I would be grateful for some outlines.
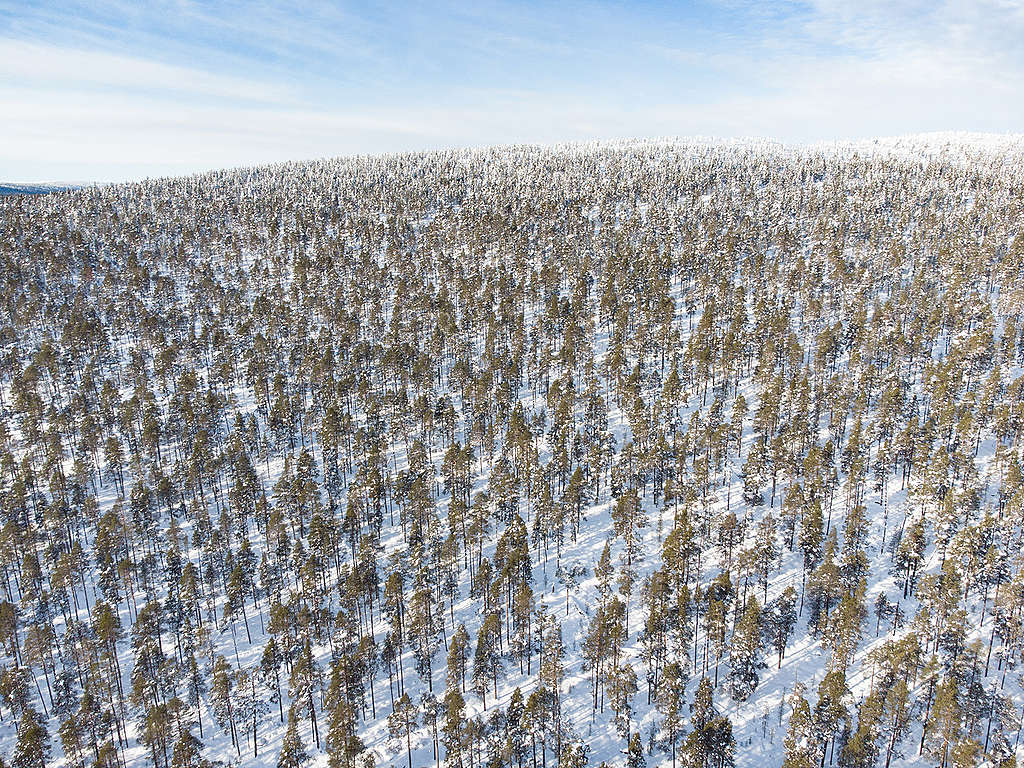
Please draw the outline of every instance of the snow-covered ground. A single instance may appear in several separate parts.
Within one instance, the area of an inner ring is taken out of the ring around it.
[[[457,156],[472,172],[494,170],[497,157],[505,167],[515,167],[519,156],[529,158],[521,190],[543,186],[530,175],[545,162],[546,153],[569,158],[580,155],[587,170],[594,166],[591,158],[646,157],[656,167],[667,157],[736,158],[737,167],[754,167],[766,157],[763,168],[779,167],[787,171],[827,160],[825,175],[835,180],[836,168],[854,169],[839,179],[857,206],[863,205],[859,187],[877,184],[870,174],[883,174],[889,162],[942,164],[942,182],[953,187],[951,207],[931,214],[960,222],[969,221],[975,190],[971,189],[970,173],[986,177],[1006,174],[1009,187],[1020,182],[1024,143],[1021,138],[943,134],[807,147],[790,147],[768,142],[721,142],[713,140],[614,142],[547,148],[507,148],[467,152]],[[545,547],[540,541],[531,540],[532,582],[537,604],[559,620],[565,649],[562,709],[567,728],[589,747],[589,764],[624,765],[625,740],[617,733],[610,707],[592,709],[591,672],[585,666],[582,647],[599,598],[598,578],[593,570],[607,541],[611,543],[612,561],[618,573],[625,558],[622,538],[615,535],[611,513],[614,502],[605,478],[598,498],[588,501],[579,537]],[[780,666],[770,647],[763,652],[765,665],[753,695],[743,703],[733,700],[724,686],[730,662],[727,652],[716,666],[713,657],[706,671],[704,663],[707,643],[703,620],[691,646],[699,650],[682,661],[689,676],[685,699],[690,704],[702,675],[718,676],[715,706],[732,721],[736,743],[735,760],[739,766],[781,765],[785,732],[790,713],[789,696],[802,685],[813,705],[816,689],[829,668],[829,653],[808,629],[808,609],[801,598],[801,614]],[[872,690],[872,653],[892,637],[902,637],[912,630],[919,603],[913,595],[905,598],[902,581],[893,574],[893,534],[924,511],[933,514],[921,486],[924,468],[916,468],[907,487],[902,487],[900,469],[889,476],[884,497],[869,471],[864,499],[867,521],[862,548],[867,556],[867,615],[862,622],[862,634],[847,675],[848,707],[855,728],[856,708]],[[773,501],[770,484],[763,491],[764,501],[753,504],[744,503],[743,465],[759,439],[753,417],[762,405],[764,380],[751,365],[738,378],[738,386],[724,394],[722,423],[729,424],[738,393],[747,403],[738,456],[733,450],[712,472],[712,494],[700,513],[714,525],[699,541],[704,546],[696,579],[704,588],[723,571],[725,554],[714,542],[714,528],[728,509],[746,524],[746,536],[736,551],[752,544],[759,524],[769,514],[777,521],[790,488],[781,471]],[[672,526],[674,505],[655,498],[655,484],[649,480],[640,488],[647,524],[641,531],[637,577],[626,620],[629,634],[622,647],[622,662],[634,667],[640,688],[632,699],[631,730],[642,734],[648,766],[671,766],[671,756],[659,745],[662,714],[648,700],[641,637],[648,608],[639,587],[662,564],[661,547]],[[905,263],[890,265],[891,275],[872,275],[869,270],[885,260],[868,263],[891,244],[852,243],[846,255],[852,276],[841,290],[832,265],[821,279],[837,281],[831,299],[837,306],[847,302],[863,307],[865,323],[871,324],[880,306],[908,288],[915,276],[942,279],[942,266],[923,267],[916,263],[938,249],[939,243],[918,243],[921,225],[910,220],[906,222]],[[724,210],[737,216],[765,215],[771,206],[763,200],[749,201],[760,194],[758,173],[739,174],[734,180],[724,176],[698,195],[680,192],[671,213],[687,220],[700,239],[697,248],[721,248],[722,233],[730,227],[718,218]],[[285,731],[276,703],[260,716],[256,736],[256,752],[242,727],[236,748],[228,732],[217,725],[206,694],[196,715],[203,724],[204,758],[242,765],[275,765]],[[271,600],[263,594],[257,606],[248,601],[246,627],[239,616],[224,621],[225,593],[220,589],[212,603],[217,623],[210,636],[214,654],[225,655],[234,669],[256,672],[269,636]],[[589,187],[573,205],[582,206],[594,240],[577,246],[582,249],[600,249],[602,236],[630,238],[661,225],[648,217],[648,204],[617,193],[591,204],[585,197],[593,192]],[[618,459],[624,446],[635,440],[628,416],[602,372],[608,371],[612,340],[610,326],[600,314],[601,284],[597,279],[584,307],[596,330],[584,345],[592,348],[593,371],[598,373],[602,398],[607,406],[608,429]],[[378,672],[364,700],[372,697],[376,717],[362,719],[357,730],[377,766],[401,766],[408,764],[404,744],[389,738],[387,716],[391,713],[392,689],[386,672]],[[698,331],[706,305],[695,299],[699,282],[674,274],[668,277],[678,341],[666,357],[678,356],[680,368],[693,376],[695,357],[687,352]],[[985,512],[1000,513],[998,498],[1008,455],[1019,456],[1019,446],[1002,444],[1003,452],[997,461],[997,440],[990,428],[982,428],[973,458],[981,501],[970,522],[976,522]],[[445,655],[454,627],[463,624],[474,643],[484,617],[479,598],[471,597],[469,570],[459,573],[458,600],[443,612],[446,618],[440,645],[433,658],[432,690],[439,697],[445,688]],[[552,414],[546,410],[543,384],[523,376],[516,396],[528,423],[544,427],[535,430],[539,464],[543,468],[552,460],[552,447],[548,435]],[[537,684],[536,657],[531,674],[520,673],[518,663],[506,657],[496,700],[488,696],[486,713],[481,698],[471,691],[466,692],[467,716],[487,716],[507,706],[516,687],[527,693]],[[797,202],[781,201],[772,227],[793,226],[798,244],[794,253],[809,262],[826,263],[816,250],[823,235],[814,233],[820,222],[806,219]],[[803,594],[804,583],[801,552],[784,547],[781,532],[777,539],[781,552],[771,571],[767,593],[769,603],[790,586]],[[992,642],[994,616],[991,597],[969,588],[962,597],[968,627],[967,644]],[[979,671],[985,691],[998,690],[1011,699],[1018,719],[1024,702],[1020,676],[1014,671],[1004,675],[1004,666],[1014,662],[998,653],[1002,641],[995,640],[996,651],[986,672]],[[435,381],[436,394],[452,397],[457,413],[455,437],[464,443],[472,432],[466,416],[472,405],[453,376],[453,358],[447,356]],[[392,292],[380,299],[381,329],[387,329],[397,306],[404,302],[396,279],[402,260],[388,253],[386,235],[379,244],[359,243],[357,248],[377,247],[373,256],[380,268],[391,275]],[[391,564],[407,560],[409,552],[398,516],[385,513],[378,558],[382,583],[387,578]],[[34,704],[47,709],[47,725],[55,740],[50,765],[66,765],[57,735],[64,713],[53,709],[45,664],[32,667]],[[804,347],[797,366],[811,370],[816,334],[822,329],[805,327],[806,296],[816,292],[800,290],[791,299],[789,329]],[[703,397],[703,382],[693,378],[686,383],[677,414],[670,420],[684,436],[696,413],[706,421],[715,391]],[[123,600],[115,607],[126,633],[117,646],[124,691],[130,690],[133,659],[130,628],[135,624],[143,598],[138,594],[135,601]],[[439,535],[446,535],[450,497],[443,490],[441,460],[446,449],[437,433],[429,447],[435,475],[429,486],[440,492],[432,499]],[[743,267],[720,278],[745,287],[748,319],[755,320],[759,277],[750,273],[750,264],[757,248],[753,243],[737,262]],[[892,767],[930,764],[928,758],[917,755],[924,712],[916,710]],[[409,436],[393,424],[384,463],[392,479],[408,467],[407,437],[422,437],[418,428]],[[252,388],[239,382],[228,394],[227,424],[233,424],[235,414],[256,415],[262,431],[265,417],[258,413],[258,399]],[[851,360],[849,348],[837,357],[832,374],[840,387],[846,387],[851,405],[865,367],[863,359]],[[253,456],[253,465],[270,503],[286,462],[282,451],[276,451],[266,457]],[[652,414],[668,370],[648,357],[637,391]],[[844,542],[843,527],[847,517],[848,475],[840,469],[837,488],[828,498],[829,525],[838,531],[840,547]],[[879,362],[879,376],[904,376],[909,384],[906,399],[926,400],[933,392],[926,384],[925,362],[918,360],[906,371],[890,372]],[[73,612],[74,620],[87,620],[87,608],[101,600],[96,560],[90,560],[83,586],[74,587],[80,605]],[[439,203],[408,224],[422,239],[438,220],[460,219],[462,208]],[[176,519],[180,534],[190,542],[181,555],[202,569],[204,539],[197,537],[192,512]],[[433,753],[431,729],[422,724],[411,736],[413,766],[430,766],[439,760]],[[150,760],[148,749],[138,742],[138,718],[130,715],[126,723],[128,745],[121,757],[127,766],[144,765]],[[953,333],[937,333],[927,355],[938,363],[970,339],[962,326]],[[999,334],[1009,313],[1000,302],[1000,291],[1020,290],[1018,285],[990,286],[986,293],[977,286],[950,285],[947,290],[979,291],[999,320]],[[4,376],[5,419],[11,432],[15,455],[22,456],[25,436],[11,406],[15,401],[11,380]],[[413,651],[407,646],[401,661],[407,693],[416,702],[427,692],[428,683],[416,673]],[[116,506],[119,492],[108,476],[88,487],[98,506],[94,521]],[[471,495],[489,490],[492,466],[481,446],[476,446]],[[900,609],[905,622],[891,630],[884,619],[878,632],[873,607],[881,594]],[[499,266],[507,255],[498,239],[481,261],[474,256],[474,267],[492,279],[503,271]],[[226,267],[228,248],[213,255],[214,281],[230,289],[240,271]],[[308,716],[299,720],[299,732],[316,765],[328,765],[326,751],[316,750]],[[161,418],[167,419],[173,407],[174,382],[153,383]],[[6,710],[0,728],[0,753],[10,756],[17,738],[15,723]],[[940,573],[944,556],[930,534],[922,574]],[[126,370],[134,340],[128,329],[111,341],[112,349]],[[243,268],[257,283],[259,269],[267,264],[267,255],[243,249]],[[484,338],[469,339],[471,368],[478,373],[486,368]],[[828,442],[834,424],[823,411],[810,433],[818,446]],[[544,296],[526,305],[525,328],[538,329],[544,309]],[[324,451],[316,429],[306,431],[303,441],[322,471]],[[795,194],[802,190],[810,197],[823,195],[821,180],[809,179],[784,187]],[[878,413],[878,393],[864,411],[863,435],[874,435]],[[763,597],[755,575],[746,579],[734,573],[732,578],[744,595]],[[534,243],[535,251],[527,255],[526,263],[535,271],[556,258]],[[483,555],[491,559],[505,526],[495,521],[483,547]],[[330,643],[318,643],[313,650],[326,679],[333,652]],[[1001,370],[1004,387],[1024,374],[1017,358],[1005,362]],[[266,551],[265,537],[252,525],[248,536],[258,564]],[[60,198],[71,213],[99,192],[84,191]],[[508,173],[495,171],[493,178],[476,178],[477,187],[493,195],[491,187],[508,182]],[[528,531],[532,531],[536,500],[523,497],[519,509]],[[196,331],[214,326],[232,330],[232,317],[216,317],[213,322],[196,317]],[[882,217],[891,200],[879,202],[877,211],[869,212],[856,208],[836,216]],[[285,164],[260,171],[263,181],[297,172],[296,168]],[[177,286],[179,300],[193,300],[207,289],[189,286],[182,279]],[[169,467],[184,454],[185,449],[167,440],[162,447]],[[89,552],[98,533],[94,524],[86,523],[80,532],[84,549]],[[558,282],[561,298],[571,297],[576,275],[566,274]],[[170,516],[161,505],[159,522],[161,545],[166,547]],[[796,257],[772,245],[766,257],[791,265]],[[329,720],[323,709],[323,691],[317,692],[321,744]],[[18,340],[32,347],[47,329],[35,326]],[[866,453],[868,467],[874,465],[881,442],[871,436]],[[318,327],[329,326],[331,321],[310,315],[309,339],[316,339]],[[52,623],[58,637],[64,637],[69,625],[57,610]],[[374,618],[376,642],[382,644],[387,624],[379,613]],[[772,276],[770,300],[785,298],[780,291],[786,280]],[[121,381],[120,395],[127,399],[134,395],[134,383],[127,377]],[[575,584],[567,584],[563,575],[576,567],[586,574]],[[168,596],[162,579],[157,578],[158,587],[147,598],[162,601]],[[577,426],[581,426],[586,403],[579,396],[573,416]],[[219,506],[210,492],[206,500],[215,526],[218,520]],[[417,164],[415,157],[401,156],[373,162]],[[294,267],[287,267],[285,289],[297,287]],[[374,371],[381,392],[389,387],[382,367]],[[342,607],[333,589],[327,594],[332,614]],[[1011,521],[999,529],[1007,536],[1020,529],[1020,521]],[[1008,538],[1003,543],[1007,558],[1016,562],[1013,542]],[[910,204],[903,209],[924,217],[928,207]],[[926,683],[919,678],[910,686],[919,700]],[[209,175],[193,180],[197,190],[213,184]],[[366,426],[366,414],[357,408],[354,414],[356,427]],[[129,490],[137,477],[129,464],[124,483]],[[344,240],[342,223],[323,230]],[[503,430],[498,430],[494,456],[503,453]],[[665,237],[673,248],[693,247],[682,243],[682,238]],[[586,383],[576,369],[576,392],[581,396]],[[65,472],[72,473],[73,457],[69,449],[64,462]],[[653,417],[662,430],[670,421],[663,413]],[[232,176],[224,182],[234,189],[246,188]],[[620,286],[622,293],[634,299],[643,293]],[[143,291],[143,300],[159,315],[151,295]],[[166,262],[159,265],[165,275],[171,275],[176,267]],[[638,360],[628,359],[623,369],[628,376]],[[685,482],[692,482],[692,462],[686,464]],[[945,235],[954,246],[964,238],[959,234]],[[595,271],[600,279],[608,268],[606,259]],[[892,338],[901,338],[905,330],[889,327]],[[699,204],[707,209],[707,219],[693,212]],[[24,590],[19,582],[13,597],[24,600]],[[577,180],[568,178],[560,185],[570,191]],[[957,178],[949,168],[965,168],[965,176]],[[196,369],[204,386],[209,370]],[[307,215],[310,205],[296,203],[296,209]],[[557,762],[549,750],[545,756],[549,766]],[[927,405],[913,416],[924,421]],[[992,229],[1003,233],[1005,222],[992,225]],[[292,573],[289,586],[295,587],[299,574]],[[916,199],[917,190],[907,190],[907,199]],[[416,342],[422,347],[428,343],[424,333]],[[860,179],[858,162],[868,163]],[[288,368],[287,361],[275,361],[282,371]],[[707,226],[702,232],[693,227],[694,221]],[[287,336],[288,329],[275,329],[273,333]],[[343,498],[336,514],[346,513]],[[167,633],[168,648],[174,648],[174,639]],[[204,601],[203,619],[211,626]],[[843,435],[848,439],[853,425],[847,425]],[[751,349],[752,360],[756,363],[759,350]],[[354,471],[345,478],[348,484],[356,478]],[[444,273],[438,269],[435,279],[440,283]],[[825,383],[814,382],[815,392]],[[192,268],[179,266],[184,275]],[[981,386],[975,381],[971,393]],[[851,227],[863,225],[860,218]],[[1016,745],[1015,733],[1008,739]],[[995,338],[997,348],[1004,339]],[[214,446],[218,453],[226,445]]]

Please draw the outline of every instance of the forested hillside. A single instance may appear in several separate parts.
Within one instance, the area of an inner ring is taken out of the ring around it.
[[[0,754],[8,766],[198,767],[214,764],[401,768],[772,767],[1014,766],[1020,745],[1024,635],[1024,138],[930,137],[817,147],[673,141],[429,153],[306,162],[0,200]]]

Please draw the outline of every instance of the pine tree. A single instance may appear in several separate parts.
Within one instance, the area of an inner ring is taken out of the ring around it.
[[[267,640],[262,653],[258,675],[262,686],[270,692],[270,701],[279,705],[279,722],[284,722],[283,702],[280,687],[280,671],[283,661],[275,638],[271,636]]]
[[[256,686],[256,673],[248,670],[239,670],[236,675],[234,690],[235,700],[234,710],[237,717],[240,729],[247,730],[251,733],[254,759],[258,757],[257,729],[259,720],[269,709],[268,703],[258,694]]]
[[[40,715],[31,708],[25,708],[18,722],[18,735],[11,761],[11,768],[46,768],[50,752],[50,736]]]
[[[697,768],[730,768],[734,763],[735,741],[733,737],[731,723],[727,718],[720,715],[714,710],[712,685],[710,679],[702,678],[698,685],[691,711],[691,730],[686,738],[683,749],[687,765]]]
[[[307,637],[292,668],[289,693],[295,707],[299,714],[308,714],[315,743],[319,749],[320,743],[314,692],[319,688],[321,680],[321,670],[313,657],[311,641]]]
[[[644,757],[643,745],[640,738],[640,734],[637,732],[632,734],[628,744],[626,762],[627,768],[646,768],[646,761]]]
[[[357,721],[356,712],[350,703],[342,699],[336,703],[329,717],[326,741],[326,748],[329,768],[355,768],[357,756],[365,752],[365,745],[357,734]]]
[[[464,625],[460,624],[449,642],[449,651],[447,663],[447,686],[448,690],[457,689],[463,693],[465,692],[466,670],[469,654],[469,635]]]
[[[516,687],[513,691],[505,711],[505,724],[506,734],[504,751],[510,761],[520,766],[527,752],[527,733],[523,723],[525,708],[525,701],[520,688]],[[563,748],[563,759],[565,759],[565,752]]]
[[[810,710],[808,703],[799,690],[795,690],[790,699],[792,710],[784,743],[784,751],[783,768],[819,768],[818,755],[820,751],[816,737]]]
[[[537,623],[541,641],[541,653],[537,693],[546,706],[545,725],[549,733],[553,734],[555,742],[555,753],[560,754],[563,746],[565,728],[562,711],[562,686],[564,674],[564,649],[561,625],[554,616],[546,612],[542,606],[538,613]]]
[[[755,597],[749,597],[732,637],[728,684],[730,695],[737,701],[747,700],[759,682],[759,670],[766,666],[760,657],[762,644],[761,621],[761,609]]]
[[[289,707],[287,726],[277,762],[277,768],[303,768],[311,761],[298,732],[297,717],[294,707]]]
[[[818,699],[813,711],[813,721],[817,739],[823,754],[827,751],[830,745],[835,751],[835,739],[840,727],[840,723],[848,719],[847,709],[843,702],[848,693],[845,673],[840,670],[832,670],[825,675],[818,688]]]
[[[203,744],[186,728],[182,728],[172,750],[171,768],[209,768],[210,763],[202,757],[201,753]]]
[[[497,694],[497,679],[502,673],[503,667],[498,647],[500,632],[498,614],[490,613],[485,617],[477,637],[473,668],[473,680],[474,688],[481,697],[485,711],[486,709],[488,687],[493,685],[495,698]]]
[[[629,664],[615,665],[609,673],[608,693],[610,705],[615,713],[615,724],[620,735],[629,743],[632,712],[632,700],[638,690],[637,676]]]
[[[683,718],[682,714],[685,697],[685,679],[684,674],[679,664],[673,661],[667,665],[657,690],[656,703],[659,710],[663,715],[661,726],[665,734],[672,760],[673,768],[676,766],[677,745],[682,732]]]
[[[218,724],[222,728],[228,729],[231,736],[232,744],[237,746],[237,739],[235,729],[235,714],[232,702],[233,698],[234,676],[231,672],[229,663],[224,656],[218,655],[212,671],[212,682],[210,694],[211,705]]]
[[[391,739],[396,742],[405,741],[408,756],[409,768],[412,768],[411,735],[413,729],[417,726],[418,718],[418,711],[415,704],[411,700],[407,693],[403,693],[388,719],[388,732]]]
[[[872,768],[876,763],[878,755],[878,747],[877,743],[880,731],[881,703],[880,698],[876,692],[872,692],[864,700],[858,709],[858,716],[857,727],[849,739],[845,740],[841,751],[839,763],[844,768]]]
[[[567,741],[563,744],[558,763],[559,768],[587,768],[588,764],[588,759],[590,750],[587,745],[579,741]]]
[[[820,562],[823,554],[824,528],[824,522],[821,505],[817,502],[813,502],[805,513],[800,525],[799,545],[803,555],[803,571],[804,577],[815,569]]]
[[[768,630],[772,645],[778,656],[778,668],[780,668],[788,642],[794,630],[797,619],[797,594],[794,587],[788,586],[778,598],[773,602],[771,612],[768,617]]]
[[[444,719],[442,727],[442,742],[446,753],[445,762],[446,768],[463,768],[464,764],[463,757],[468,748],[467,733],[467,723],[465,715],[465,703],[461,694],[457,689],[449,688],[444,698]]]
[[[961,705],[956,681],[947,677],[940,682],[936,688],[930,714],[925,727],[925,752],[937,762],[941,768],[945,768],[950,758],[950,752],[960,740],[961,728]]]

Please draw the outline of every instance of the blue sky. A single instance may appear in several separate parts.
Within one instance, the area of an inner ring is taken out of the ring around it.
[[[231,2],[99,0],[72,2],[0,1],[0,181],[110,181],[292,159],[444,147],[640,136],[765,136],[795,142],[939,130],[1024,131],[1024,0],[953,1],[857,0],[657,2]]]

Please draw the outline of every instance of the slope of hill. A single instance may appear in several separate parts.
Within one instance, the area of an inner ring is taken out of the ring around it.
[[[372,766],[806,766],[1011,765],[1021,750],[1024,497],[1020,434],[1024,416],[1024,164],[1024,138],[939,135],[809,147],[768,143],[665,140],[426,153],[299,163],[0,200],[0,572],[0,753],[13,765],[198,766],[206,764]]]
[[[0,183],[0,196],[29,194],[27,195],[44,194],[78,188],[73,186],[65,185],[35,184]]]

